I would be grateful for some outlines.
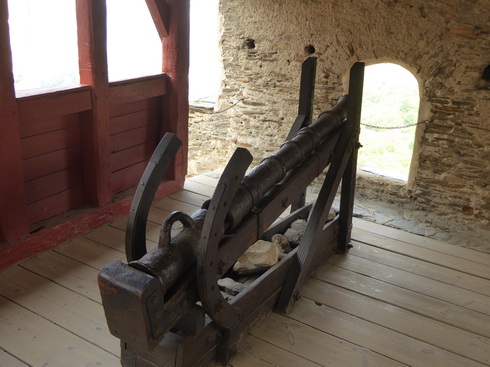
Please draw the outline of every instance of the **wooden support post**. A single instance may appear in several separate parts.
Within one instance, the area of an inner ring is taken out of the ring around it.
[[[188,147],[188,116],[189,112],[188,95],[189,48],[190,18],[190,0],[171,0],[167,2],[167,11],[169,11],[168,32],[168,36],[162,39],[163,53],[163,72],[167,74],[169,79],[169,87],[167,95],[164,96],[163,117],[161,136],[168,132],[175,133],[182,142],[182,147],[176,156],[175,162],[171,178],[177,180],[183,179],[187,173]]]
[[[86,199],[90,204],[99,206],[109,203],[112,199],[110,161],[110,132],[109,125],[110,115],[107,52],[106,5],[105,0],[76,0],[77,12],[80,79],[81,84],[87,84],[92,86],[92,111],[84,116],[82,135],[84,168],[84,178]]]
[[[315,86],[317,62],[317,57],[309,57],[303,62],[302,66],[299,101],[298,114],[286,139],[288,141],[294,138],[302,127],[311,125],[313,116],[313,106]],[[299,195],[299,196],[297,201],[292,204],[291,209],[291,213],[303,207],[306,202],[306,190]],[[306,219],[308,218],[302,215],[301,219]]]
[[[8,9],[7,0],[0,0],[0,173],[0,242],[13,240],[29,233],[29,227],[25,197],[20,138],[19,118],[14,86],[14,82],[8,22]]]
[[[308,57],[302,64],[298,110],[298,114],[287,136],[286,140],[290,140],[294,138],[302,127],[308,126],[312,123],[313,113],[313,106],[315,86],[317,62],[317,57]]]
[[[342,180],[339,220],[339,227],[338,244],[337,253],[345,253],[350,245],[351,240],[353,209],[355,191],[357,168],[357,162],[359,142],[360,125],[362,101],[364,73],[364,63],[358,62],[353,65],[350,72],[349,87],[349,96],[347,118],[347,122],[353,121],[354,131],[354,140],[356,145],[352,150],[349,161],[345,170]]]

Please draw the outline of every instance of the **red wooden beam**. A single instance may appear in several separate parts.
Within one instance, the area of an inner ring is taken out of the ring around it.
[[[188,100],[189,44],[190,22],[190,0],[171,0],[167,3],[170,8],[170,18],[169,23],[168,36],[164,38],[162,43],[163,49],[163,72],[167,74],[169,78],[169,86],[167,95],[164,98],[163,111],[162,136],[167,132],[171,132],[176,134],[182,142],[182,147],[176,155],[173,171],[175,179],[179,179],[184,178],[187,173],[188,147],[188,123],[189,107]]]
[[[19,97],[17,98],[19,113],[19,119],[21,124],[28,122],[32,122],[76,113],[93,109],[92,108],[91,92],[90,87],[78,87],[74,88],[70,88],[54,91],[47,93],[44,91],[40,94]]]
[[[89,203],[100,206],[110,202],[112,198],[112,192],[110,182],[110,130],[109,126],[110,116],[107,52],[106,6],[105,0],[76,0],[77,14],[80,76],[81,84],[87,84],[93,87],[92,94],[92,112],[83,114],[86,120],[81,125],[85,127],[82,132],[84,167],[84,181],[86,198]]]
[[[148,99],[164,95],[167,91],[167,78],[163,74],[159,75],[151,76],[115,82],[110,83],[110,105],[118,105],[133,102],[139,100]]]
[[[7,0],[0,0],[0,231],[1,235],[0,242],[13,240],[29,233],[29,228],[22,167],[19,120],[18,110],[14,87],[14,84],[8,22],[8,11]]]
[[[168,36],[169,32],[169,28],[170,12],[169,7],[166,0],[146,0],[147,5],[161,40]]]

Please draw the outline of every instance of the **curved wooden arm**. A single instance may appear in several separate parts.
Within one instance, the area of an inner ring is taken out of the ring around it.
[[[223,297],[221,293],[217,282],[221,264],[218,255],[218,248],[224,233],[225,223],[226,216],[233,198],[244,176],[247,169],[252,161],[252,156],[249,151],[243,148],[238,148],[227,165],[219,181],[210,203],[208,209],[204,223],[200,242],[198,247],[197,268],[197,276],[199,295],[203,306],[206,312],[219,328],[229,329],[239,321],[239,310],[228,303]]]
[[[162,139],[155,150],[149,162],[137,187],[132,203],[128,219],[126,231],[125,246],[127,261],[129,262],[137,260],[144,256],[147,252],[146,243],[146,224],[149,212],[153,199],[165,173],[169,167],[177,152],[182,144],[180,140],[175,134],[167,133]]]

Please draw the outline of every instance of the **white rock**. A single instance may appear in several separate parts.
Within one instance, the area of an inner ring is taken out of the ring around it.
[[[237,295],[239,293],[244,289],[247,287],[243,284],[238,282],[230,278],[224,278],[218,280],[218,284],[221,290],[233,296]]]
[[[265,271],[277,263],[278,261],[280,251],[278,245],[267,241],[259,240],[254,244],[238,259],[233,268],[234,271],[240,274],[253,274],[260,273]]]
[[[284,235],[290,243],[294,243],[298,244],[301,240],[304,234],[307,224],[308,223],[304,220],[296,220],[296,221],[292,223],[290,228],[284,233]]]

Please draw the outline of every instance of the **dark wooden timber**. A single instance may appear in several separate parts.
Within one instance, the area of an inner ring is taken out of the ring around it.
[[[359,140],[361,113],[364,73],[364,64],[360,63],[356,63],[350,70],[349,91],[350,98],[348,104],[348,108],[347,119],[349,123],[353,124],[353,140],[355,144],[350,154],[350,157],[344,172],[342,180],[339,225],[339,238],[337,251],[340,253],[345,253],[351,244],[352,221],[354,197],[356,180],[358,149],[360,145]]]
[[[313,57],[309,57],[303,62],[302,67],[299,98],[298,114],[287,136],[286,140],[290,140],[295,137],[299,130],[303,127],[308,126],[311,124],[313,117],[313,105],[315,85],[316,75],[317,58]]]
[[[237,323],[241,314],[237,308],[232,306],[226,301],[221,293],[217,283],[219,278],[218,274],[222,274],[226,268],[224,263],[218,256],[218,249],[223,235],[226,216],[240,183],[245,175],[246,171],[253,159],[252,155],[245,149],[239,147],[235,152],[225,169],[219,181],[212,199],[209,204],[198,247],[197,272],[198,289],[201,302],[206,312],[220,329],[229,329]]]
[[[292,308],[299,294],[299,290],[306,279],[310,274],[312,270],[312,263],[316,256],[318,251],[325,244],[318,241],[324,230],[324,227],[344,171],[350,156],[353,144],[352,137],[352,124],[345,124],[342,128],[342,132],[338,142],[338,150],[335,155],[330,166],[312,212],[308,220],[307,228],[299,246],[298,256],[299,268],[297,272],[291,271],[288,275],[288,279],[285,284],[279,301],[278,308],[286,312]]]
[[[288,135],[286,140],[290,140],[294,138],[300,129],[311,124],[313,117],[313,106],[315,86],[317,59],[314,57],[309,57],[303,62],[302,67],[299,102],[298,110],[298,114]],[[291,211],[294,211],[304,206],[306,199],[306,193],[305,191],[299,196],[298,201],[292,204]],[[306,219],[306,217],[302,217],[302,219]]]
[[[181,145],[180,140],[173,134],[167,134],[161,141],[153,154],[137,187],[129,214],[126,232],[126,254],[128,262],[139,259],[147,253],[146,244],[146,223],[148,218],[148,214],[156,192],[162,180],[164,174],[167,170]]]

